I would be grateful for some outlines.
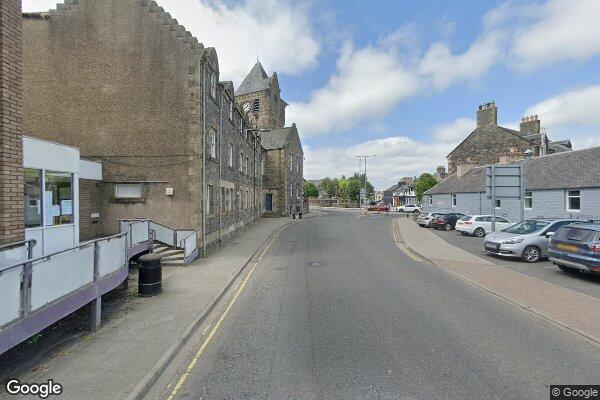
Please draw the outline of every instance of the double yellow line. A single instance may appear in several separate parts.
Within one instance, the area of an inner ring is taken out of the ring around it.
[[[272,239],[261,254],[258,259],[255,260],[252,267],[233,297],[225,310],[190,362],[186,370],[181,376],[174,387],[167,400],[173,400],[185,382],[196,365],[199,359],[219,329],[221,325],[231,310],[236,301],[245,288],[250,278],[254,272],[257,266],[267,251],[282,231],[292,224],[286,226],[274,235]]]
[[[418,262],[420,262],[424,261],[423,259],[412,253],[412,251],[402,242],[397,238],[396,231],[396,223],[394,220],[392,223],[392,229],[394,240],[397,246],[407,255],[414,260]]]

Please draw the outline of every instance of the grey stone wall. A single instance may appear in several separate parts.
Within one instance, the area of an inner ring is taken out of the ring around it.
[[[114,194],[108,193],[105,213],[105,234],[117,230],[116,218],[149,217],[172,226],[198,228],[201,223],[200,215],[201,189],[199,180],[201,164],[201,59],[208,51],[168,14],[154,3],[131,0],[80,0],[51,13],[31,15],[24,17],[24,130],[27,135],[59,142],[80,148],[82,156],[102,160],[105,182],[142,182],[148,187],[148,195],[143,202],[125,205],[115,201]],[[174,196],[165,196],[164,186],[174,187]]]
[[[482,165],[499,162],[501,156],[517,156],[521,157],[524,151],[528,149],[534,150],[532,142],[524,139],[495,125],[487,125],[476,129],[460,144],[447,157],[449,174],[456,172],[458,164],[467,163],[478,165]]]

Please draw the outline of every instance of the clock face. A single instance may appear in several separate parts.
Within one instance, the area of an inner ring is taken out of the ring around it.
[[[245,112],[249,112],[251,108],[251,104],[249,102],[245,102],[243,105],[243,109]]]

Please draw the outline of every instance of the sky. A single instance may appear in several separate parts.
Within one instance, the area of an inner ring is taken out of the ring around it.
[[[600,145],[600,0],[525,0],[521,1],[441,0],[418,1],[348,0],[315,1],[311,0],[158,0],[156,1],[205,45],[215,47],[219,58],[220,80],[233,80],[237,88],[258,57],[268,74],[277,71],[283,98],[288,102],[286,124],[297,123],[305,154],[304,174],[307,179],[353,175],[359,168],[358,155],[374,155],[367,162],[367,175],[378,190],[391,186],[401,178],[434,171],[437,165],[446,165],[446,155],[474,129],[475,112],[479,104],[496,101],[499,125],[516,128],[522,116],[537,114],[551,140],[571,139],[575,150]],[[55,7],[56,0],[23,0],[23,11],[43,11]]]

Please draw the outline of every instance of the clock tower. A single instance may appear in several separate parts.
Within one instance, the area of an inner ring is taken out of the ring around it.
[[[285,109],[287,104],[281,97],[277,74],[274,72],[270,78],[258,60],[235,93],[236,102],[239,109],[242,110],[249,122],[257,129],[276,129],[284,127],[285,123]]]

